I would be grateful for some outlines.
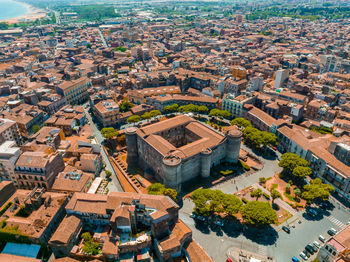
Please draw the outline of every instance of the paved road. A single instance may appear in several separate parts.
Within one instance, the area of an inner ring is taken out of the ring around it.
[[[350,212],[346,209],[340,206],[335,202],[332,210],[327,211],[319,210],[320,215],[315,219],[310,218],[303,212],[297,212],[288,222],[291,227],[291,233],[288,234],[278,228],[277,229],[269,228],[266,232],[245,230],[239,225],[233,226],[231,222],[227,224],[221,229],[196,222],[189,217],[193,210],[193,203],[188,199],[184,201],[179,216],[192,229],[194,239],[198,241],[215,261],[225,261],[228,253],[233,247],[245,249],[259,254],[273,256],[279,262],[290,262],[292,256],[297,256],[302,261],[299,254],[305,247],[309,243],[317,240],[320,234],[327,238],[328,237],[327,230],[332,227],[338,230],[344,229],[350,218]],[[228,181],[212,188],[221,190],[226,193],[233,193],[241,189],[258,182],[259,177],[269,177],[282,170],[280,169],[277,158],[273,160],[263,159],[264,165],[263,169],[247,177],[244,175],[234,178],[234,182]],[[242,147],[249,152],[252,152],[243,145]],[[301,223],[297,223],[300,219]],[[256,236],[260,234],[260,238]]]
[[[108,47],[108,44],[107,44],[103,35],[100,29],[98,29],[98,31],[100,35],[101,39],[103,43],[104,48],[105,47]]]
[[[118,179],[116,174],[113,169],[109,159],[105,152],[101,146],[101,153],[103,160],[106,165],[106,169],[112,172],[111,181],[108,186],[110,192],[123,192],[123,190]],[[97,143],[101,145],[104,139],[97,127],[93,121],[91,116],[89,112],[85,108],[86,104],[83,105],[85,112],[85,113],[90,124],[89,123],[90,126]]]

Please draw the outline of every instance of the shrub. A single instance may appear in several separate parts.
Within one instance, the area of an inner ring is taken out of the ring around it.
[[[288,194],[290,194],[290,184],[288,184],[290,183],[286,184],[285,192]]]
[[[242,166],[244,170],[249,171],[250,169],[250,168],[244,161],[240,160],[241,166]]]
[[[270,200],[270,196],[266,193],[264,191],[263,196],[268,200]]]
[[[244,204],[248,203],[248,200],[246,198],[242,197],[242,199],[241,199]]]
[[[223,169],[221,172],[220,170],[220,174],[224,176],[228,176],[232,174],[233,174],[233,170],[226,170],[224,171]]]

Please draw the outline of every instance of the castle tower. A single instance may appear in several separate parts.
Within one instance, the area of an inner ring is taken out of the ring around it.
[[[237,130],[234,129],[229,131],[226,136],[227,137],[226,154],[226,161],[232,163],[236,163],[238,162],[240,149],[241,141],[242,134],[241,131]]]
[[[137,140],[137,136],[136,131],[137,133],[137,128],[135,127],[130,127],[126,129],[125,130],[126,141],[127,149],[127,163],[130,164],[137,164],[138,162],[138,151]]]
[[[204,178],[208,178],[210,175],[211,166],[211,162],[212,150],[209,148],[202,150],[200,154],[201,158],[201,176]]]
[[[181,176],[181,165],[182,161],[180,157],[173,155],[168,155],[163,158],[163,164],[162,162],[163,169],[164,181],[163,181],[165,186],[168,187],[175,189],[178,191],[182,190],[181,189],[181,185],[182,181]]]

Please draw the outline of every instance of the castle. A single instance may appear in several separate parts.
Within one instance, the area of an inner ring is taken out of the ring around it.
[[[181,115],[169,119],[140,128],[134,127],[130,127],[125,130],[127,149],[127,160],[128,164],[140,166],[145,170],[151,170],[155,175],[156,179],[164,184],[165,186],[180,190],[183,183],[199,176],[206,178],[210,176],[211,167],[222,162],[226,162],[237,163],[239,155],[242,133],[238,130],[231,130],[225,135],[185,115]]]

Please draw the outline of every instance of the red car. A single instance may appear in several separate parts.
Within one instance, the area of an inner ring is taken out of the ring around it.
[[[229,258],[227,258],[226,262],[231,262],[233,261]]]

